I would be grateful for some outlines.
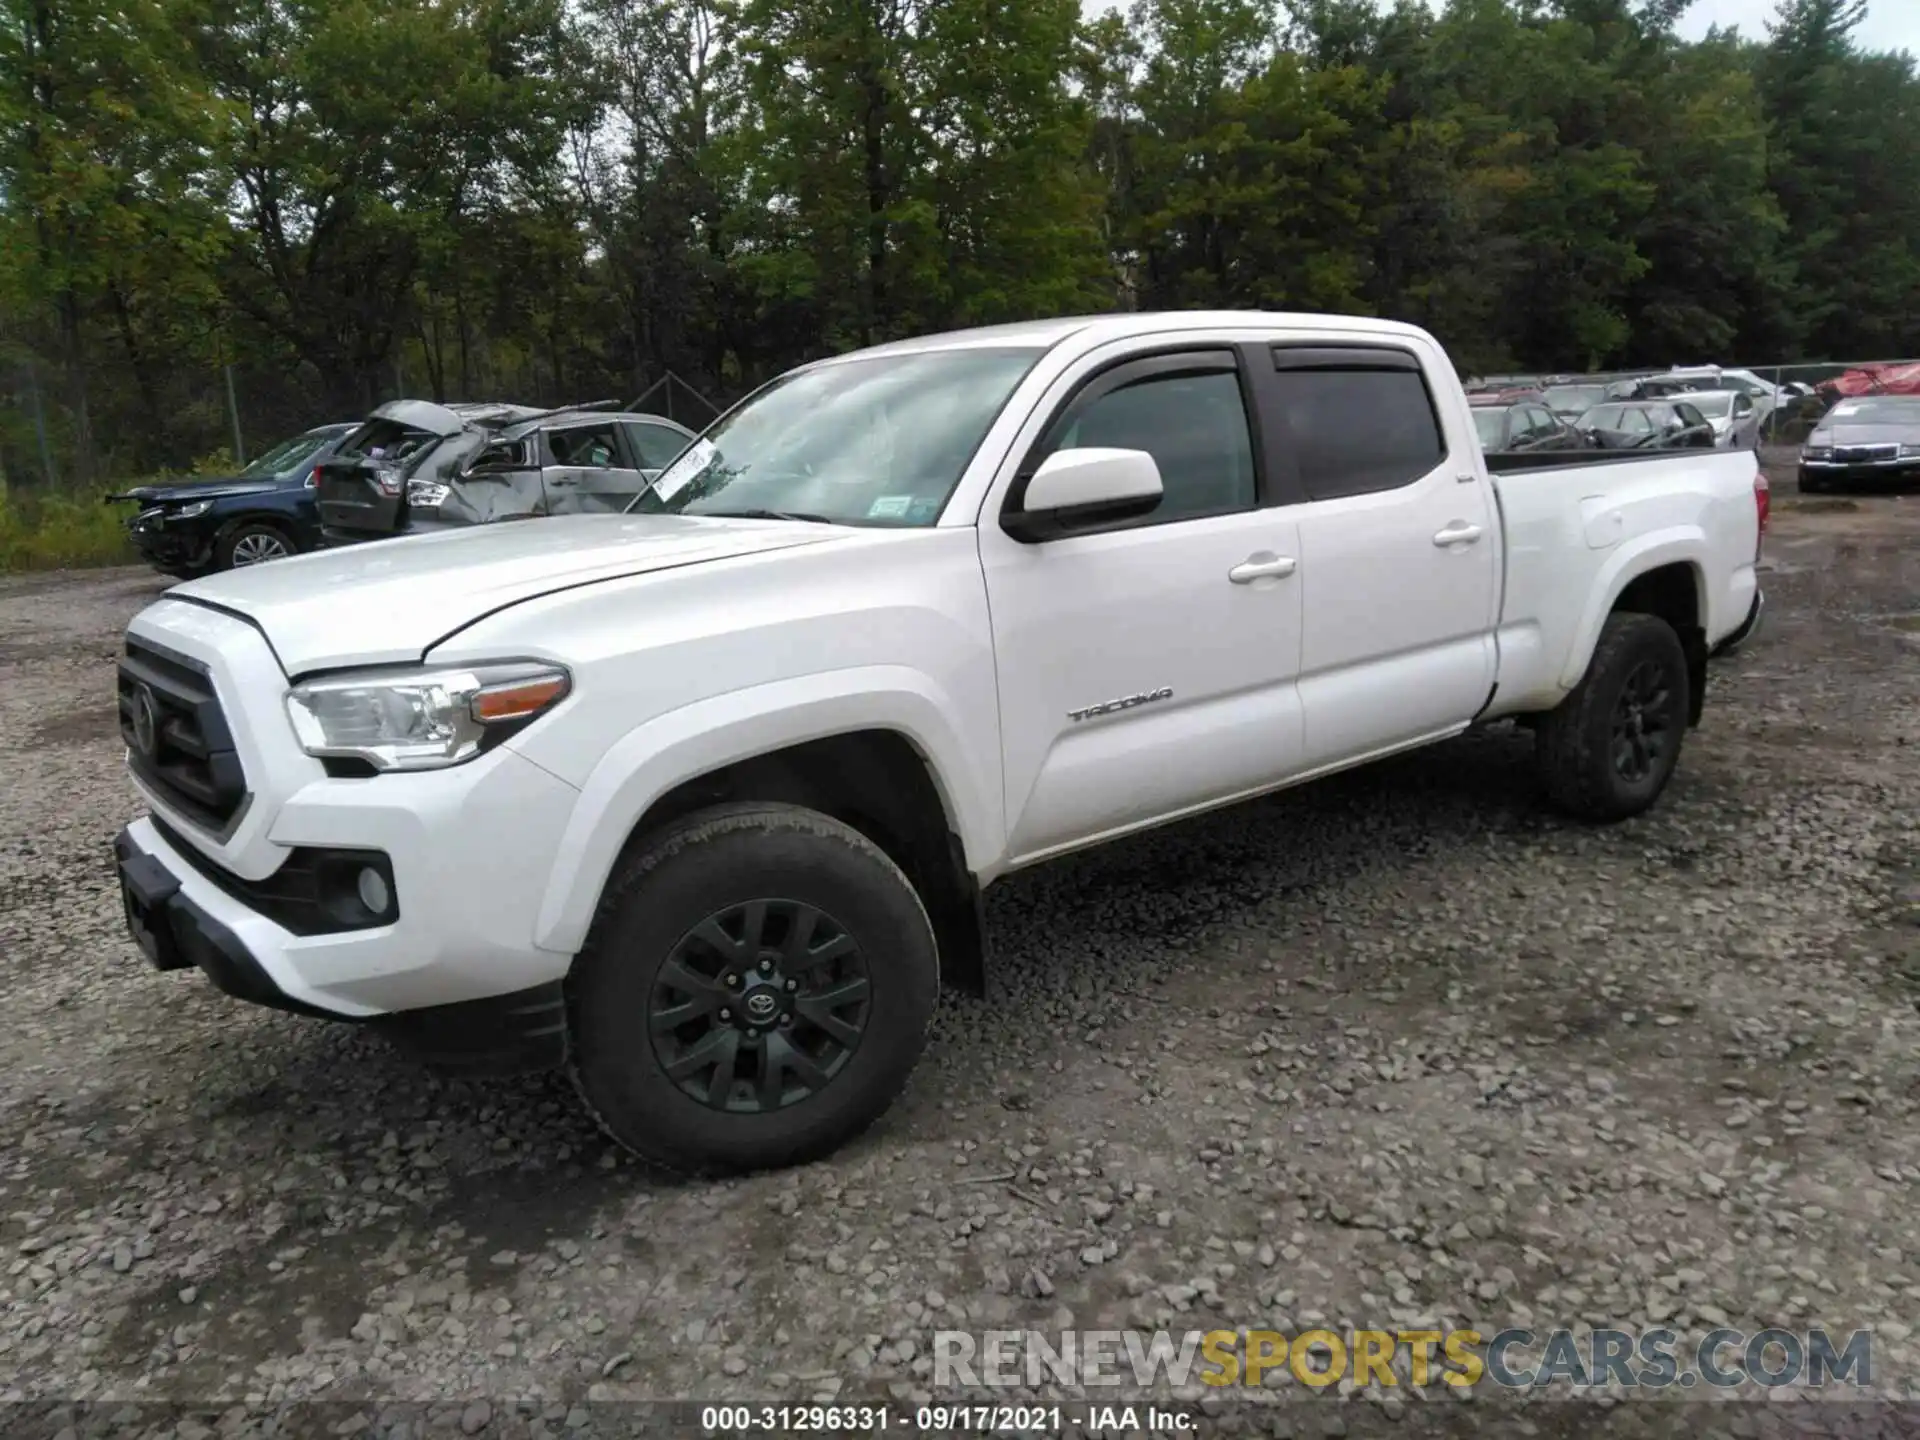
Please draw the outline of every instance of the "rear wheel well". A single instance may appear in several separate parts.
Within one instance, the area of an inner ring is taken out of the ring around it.
[[[1654,568],[1636,577],[1624,588],[1611,607],[1613,613],[1626,612],[1648,614],[1666,621],[1679,637],[1687,662],[1690,697],[1688,724],[1698,725],[1703,711],[1708,649],[1701,610],[1699,582],[1694,567],[1682,561]]]
[[[699,810],[731,802],[770,801],[800,805],[824,813],[857,830],[880,847],[911,880],[931,919],[938,944],[943,985],[980,997],[986,993],[986,946],[978,889],[927,763],[910,740],[892,730],[865,730],[814,740],[735,762],[689,780],[661,795],[634,826],[613,869],[617,875],[627,856],[663,828]]]

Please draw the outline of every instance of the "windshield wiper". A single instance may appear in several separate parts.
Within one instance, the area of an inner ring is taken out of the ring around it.
[[[758,508],[742,508],[744,509],[689,512],[693,517],[761,519],[779,520],[833,525],[841,523],[827,516],[808,512],[798,512]]]

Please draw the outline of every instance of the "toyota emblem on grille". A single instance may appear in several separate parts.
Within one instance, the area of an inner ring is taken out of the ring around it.
[[[135,687],[131,718],[135,748],[144,756],[150,759],[155,756],[158,744],[158,714],[154,694],[148,685],[141,683]]]
[[[777,1006],[777,1000],[772,994],[763,991],[753,994],[746,1000],[746,1008],[750,1017],[755,1020],[764,1020],[771,1017]]]

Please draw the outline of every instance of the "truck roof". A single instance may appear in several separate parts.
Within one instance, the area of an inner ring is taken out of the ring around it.
[[[1226,311],[1166,311],[1084,315],[975,327],[892,341],[814,362],[819,367],[858,358],[1001,346],[1028,346],[1047,349],[1077,335],[1090,344],[1144,334],[1255,325],[1334,331],[1350,335],[1357,329],[1392,338],[1432,338],[1418,327],[1394,321],[1323,314],[1249,310]]]

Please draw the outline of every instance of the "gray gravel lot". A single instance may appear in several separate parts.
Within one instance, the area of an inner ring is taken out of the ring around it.
[[[121,769],[110,690],[120,628],[163,584],[138,569],[0,580],[0,1400],[189,1400],[219,1415],[306,1399],[355,1401],[375,1434],[411,1415],[484,1435],[592,1432],[604,1401],[647,1396],[926,1400],[932,1332],[945,1329],[1522,1325],[1873,1327],[1876,1388],[1914,1395],[1920,1362],[1920,500],[1803,501],[1780,495],[1769,553],[1770,624],[1746,652],[1716,666],[1706,714],[1658,811],[1612,830],[1579,829],[1537,806],[1523,736],[1499,730],[1013,878],[990,899],[1001,992],[990,1004],[950,999],[911,1092],[871,1134],[828,1163],[722,1185],[663,1182],[614,1155],[559,1082],[440,1079],[361,1031],[244,1008],[189,977],[149,972],[121,930],[107,842],[138,809]],[[1269,1433],[1315,1434],[1507,1402],[1429,1390],[1312,1398],[1258,1418]]]

